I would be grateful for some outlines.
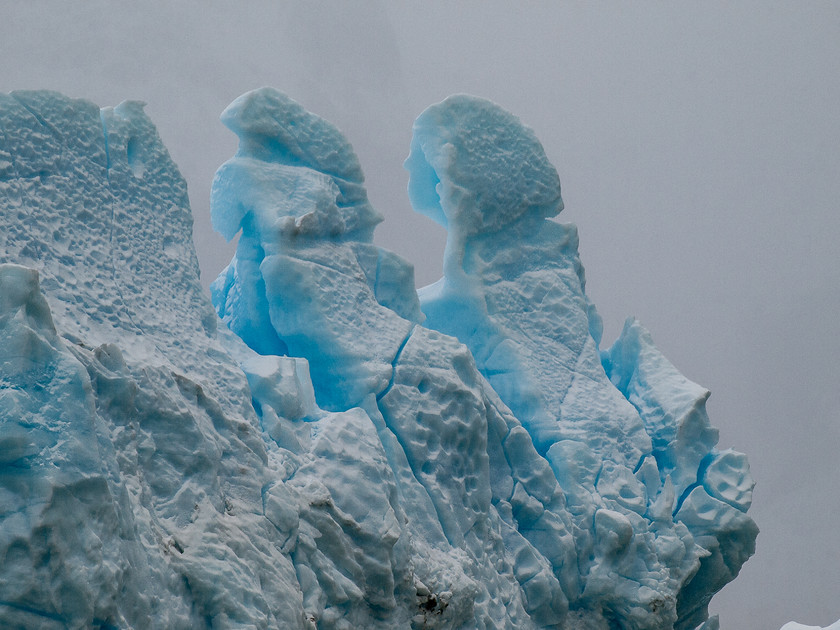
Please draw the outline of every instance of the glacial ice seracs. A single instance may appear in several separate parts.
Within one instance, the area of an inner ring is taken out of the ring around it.
[[[704,406],[708,391],[686,380],[656,349],[644,327],[631,319],[612,348],[600,349],[600,319],[586,297],[575,228],[551,220],[562,208],[559,180],[532,131],[489,101],[456,95],[419,116],[408,161],[411,203],[449,229],[443,280],[416,293],[410,264],[371,243],[380,216],[369,204],[358,159],[338,130],[277,91],[264,88],[241,96],[223,113],[223,122],[240,137],[239,151],[217,173],[211,196],[213,224],[227,239],[240,234],[235,257],[211,288],[220,323],[199,283],[185,184],[139,103],[104,109],[50,92],[0,95],[0,240],[5,262],[0,269],[0,626],[38,627],[167,628],[717,628],[707,603],[753,552],[757,529],[747,515],[753,485],[744,455],[718,450]]]

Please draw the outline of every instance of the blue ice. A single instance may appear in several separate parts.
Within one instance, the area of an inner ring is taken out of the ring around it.
[[[559,178],[532,130],[491,101],[460,94],[430,107],[418,117],[406,164],[413,207],[448,229],[443,279],[416,292],[411,264],[371,242],[381,216],[368,201],[361,166],[350,144],[334,126],[274,89],[262,88],[238,97],[221,118],[239,138],[239,150],[218,171],[210,194],[213,226],[229,240],[239,235],[235,256],[212,286],[212,307],[200,287],[184,182],[139,102],[106,109],[44,91],[0,95],[0,244],[8,261],[0,270],[0,522],[0,623],[12,627],[160,627],[355,628],[666,628],[714,630],[707,604],[753,553],[757,529],[747,514],[754,487],[745,455],[720,449],[704,406],[709,392],[688,380],[657,350],[647,329],[631,318],[611,348],[602,347],[600,317],[586,295],[576,227],[553,220],[563,208]]]

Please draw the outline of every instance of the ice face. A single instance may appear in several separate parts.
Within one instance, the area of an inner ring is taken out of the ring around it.
[[[405,628],[718,628],[705,610],[711,596],[733,577],[754,548],[755,526],[746,514],[753,489],[746,458],[735,451],[719,452],[704,406],[708,392],[685,379],[655,348],[647,331],[631,319],[612,348],[600,350],[600,319],[586,297],[575,228],[545,220],[562,210],[559,180],[535,136],[512,115],[487,101],[459,95],[427,110],[417,121],[409,161],[412,203],[449,228],[444,279],[416,295],[411,265],[370,242],[380,217],[367,200],[359,161],[339,131],[277,91],[265,88],[241,96],[223,114],[223,122],[240,137],[239,151],[218,172],[212,191],[212,222],[228,239],[240,233],[236,256],[211,289],[218,320],[199,285],[185,185],[139,103],[106,108],[44,92],[0,95],[0,242],[10,263],[0,265],[0,515],[0,625],[15,627],[160,627]]]

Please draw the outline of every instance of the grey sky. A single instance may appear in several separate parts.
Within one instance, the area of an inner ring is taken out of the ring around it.
[[[713,424],[721,428],[721,445],[747,452],[758,483],[752,515],[761,527],[757,552],[738,579],[712,601],[725,629],[773,629],[792,619],[824,626],[840,617],[840,467],[836,464],[840,442],[840,263],[840,3],[759,1],[688,3],[479,2],[351,3],[162,1],[6,2],[0,11],[0,91],[47,87],[110,106],[126,99],[142,99],[189,184],[204,284],[209,284],[233,252],[209,227],[208,198],[213,172],[236,148],[235,138],[218,121],[219,112],[240,93],[266,84],[277,87],[342,129],[355,147],[366,173],[371,201],[386,217],[376,241],[415,262],[419,286],[438,279],[445,237],[441,228],[409,209],[401,164],[408,151],[412,121],[426,106],[458,91],[492,98],[533,127],[560,174],[566,208],[559,218],[578,224],[589,293],[606,321],[605,344],[616,336],[626,315],[637,315],[678,369],[713,391],[709,406]]]

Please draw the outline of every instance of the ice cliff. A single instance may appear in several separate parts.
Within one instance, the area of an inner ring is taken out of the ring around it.
[[[458,95],[428,109],[417,119],[407,165],[413,207],[448,228],[443,279],[417,293],[410,264],[371,243],[380,216],[367,200],[362,170],[351,146],[336,128],[272,89],[262,89],[240,96],[221,117],[239,139],[239,151],[216,172],[211,199],[212,223],[228,240],[239,234],[235,257],[212,286],[213,308],[200,286],[185,184],[138,102],[105,109],[45,91],[0,95],[0,252],[0,626],[30,628],[418,628],[715,629],[706,606],[753,552],[757,528],[747,515],[753,483],[743,454],[716,450],[717,434],[704,411],[708,391],[688,381],[658,352],[645,328],[631,318],[613,347],[601,349],[601,321],[585,294],[575,227],[550,220],[562,210],[559,179],[536,138],[518,119],[488,101]]]

